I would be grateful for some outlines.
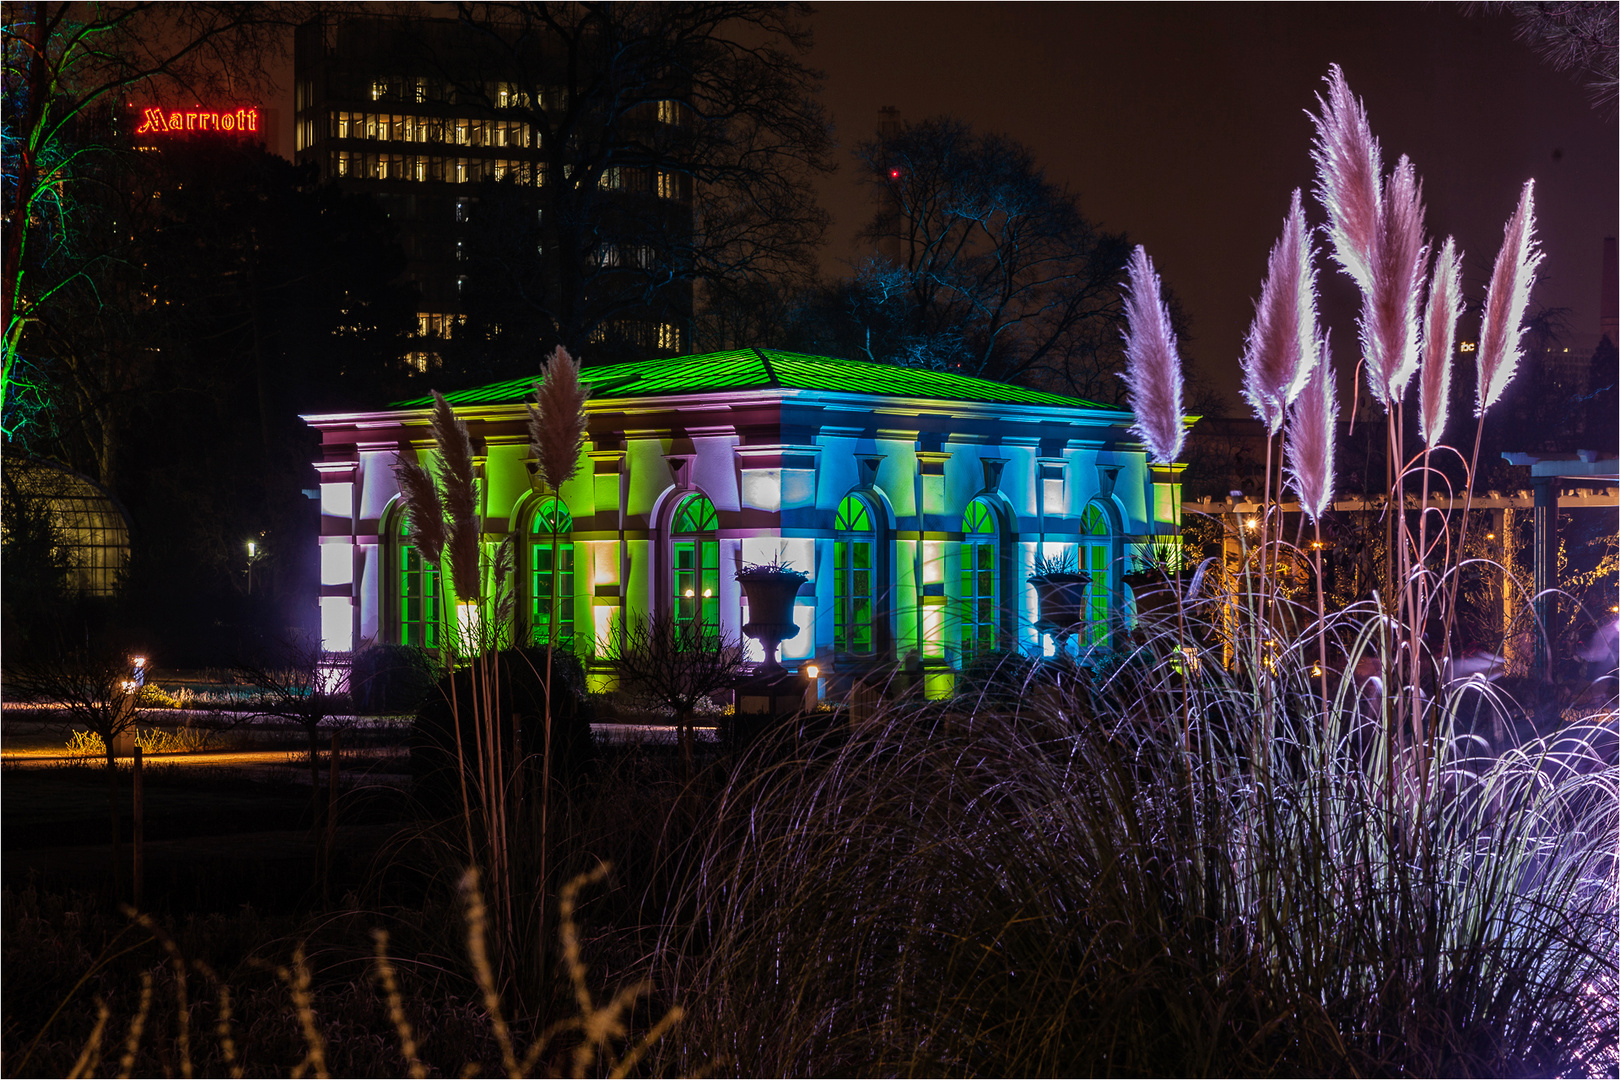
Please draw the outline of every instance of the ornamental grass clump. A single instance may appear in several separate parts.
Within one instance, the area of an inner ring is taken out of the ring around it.
[[[1332,510],[1337,402],[1326,331],[1316,326],[1310,232],[1297,192],[1272,255],[1245,355],[1245,395],[1269,433],[1284,438],[1283,475],[1268,473],[1257,537],[1233,526],[1239,555],[1120,630],[1108,665],[1019,659],[954,702],[900,702],[812,743],[757,744],[732,779],[677,906],[691,921],[665,929],[672,992],[695,1004],[684,1043],[667,1068],[753,1075],[880,1073],[1027,1075],[1614,1075],[1617,1034],[1615,851],[1620,842],[1613,699],[1538,733],[1515,701],[1482,680],[1452,680],[1448,628],[1462,561],[1447,544],[1455,522],[1388,513],[1391,560],[1384,589],[1339,612],[1325,608],[1317,532],[1315,605],[1294,599],[1312,559],[1284,534],[1270,493],[1290,486],[1313,523]],[[1359,328],[1369,389],[1387,414],[1390,507],[1443,446],[1443,400],[1462,289],[1455,244],[1442,244],[1431,284],[1417,171],[1404,156],[1387,177],[1365,113],[1335,66],[1317,124],[1318,183],[1335,258],[1363,294]],[[1481,414],[1510,376],[1535,262],[1529,185],[1507,229],[1481,332]],[[1131,258],[1127,383],[1139,411],[1170,400],[1174,365],[1145,363],[1142,344],[1163,342],[1147,254]],[[1412,380],[1418,380],[1422,453],[1405,456],[1401,419]],[[1138,416],[1139,433],[1157,457],[1162,424]]]
[[[671,992],[691,1005],[685,1037],[662,1069],[735,1075],[1599,1075],[1614,1062],[1616,766],[1589,751],[1601,716],[1493,757],[1477,753],[1470,693],[1454,691],[1438,703],[1429,788],[1420,791],[1409,759],[1392,746],[1383,704],[1365,699],[1354,666],[1377,652],[1374,611],[1337,614],[1325,632],[1350,657],[1349,673],[1330,676],[1325,713],[1307,658],[1314,632],[1287,641],[1267,676],[1273,708],[1257,711],[1257,674],[1224,667],[1219,645],[1189,654],[1175,619],[1145,620],[1133,649],[1110,673],[1061,680],[1009,664],[1009,691],[937,705],[898,705],[818,746],[757,744],[725,793],[679,906],[693,917],[665,940]],[[1188,605],[1193,639],[1224,635],[1224,597]],[[1191,729],[1183,731],[1182,702],[1191,682]]]
[[[607,879],[611,866],[601,862],[592,870],[575,876],[560,889],[558,983],[573,1007],[550,1023],[513,1007],[490,951],[491,917],[475,869],[461,875],[458,886],[460,958],[399,956],[386,929],[372,929],[370,950],[312,946],[309,941],[262,942],[232,971],[217,970],[182,947],[156,918],[126,907],[127,920],[30,1041],[16,1043],[7,1064],[11,1075],[120,1076],[484,1076],[628,1075],[681,1024],[681,1006],[648,1010],[649,983],[633,980],[607,996],[600,993],[587,965],[578,914],[580,895]],[[7,896],[8,908],[37,899],[31,892]],[[134,953],[142,963],[116,963]]]
[[[516,929],[524,923],[513,865],[515,842],[512,829],[518,795],[516,742],[497,714],[502,695],[500,665],[493,660],[504,643],[502,628],[510,624],[514,562],[513,538],[486,548],[480,511],[480,486],[470,433],[445,397],[435,390],[430,420],[437,476],[424,465],[401,456],[394,465],[410,541],[425,562],[446,571],[457,600],[453,623],[437,627],[447,676],[442,681],[453,717],[455,769],[461,812],[459,822],[465,861],[484,869],[493,899],[492,921],[502,970],[509,974],[517,963]],[[458,658],[470,661],[469,699],[462,700],[453,670]]]

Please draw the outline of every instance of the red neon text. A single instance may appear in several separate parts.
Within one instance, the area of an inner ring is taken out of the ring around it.
[[[145,107],[142,111],[142,123],[135,129],[135,134],[170,134],[184,132],[256,133],[259,129],[260,113],[258,107],[244,107],[231,111],[220,111],[197,109],[166,111],[159,107]]]

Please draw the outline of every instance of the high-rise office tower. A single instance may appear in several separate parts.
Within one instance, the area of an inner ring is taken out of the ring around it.
[[[422,347],[411,359],[421,368],[432,364],[444,339],[474,333],[491,354],[533,356],[559,342],[584,351],[587,362],[675,354],[688,347],[693,288],[678,266],[692,234],[693,204],[689,177],[667,166],[668,148],[680,138],[681,108],[643,85],[604,104],[590,84],[593,46],[495,24],[368,15],[317,18],[299,27],[295,40],[296,156],[344,189],[373,197],[395,223],[416,292]]]

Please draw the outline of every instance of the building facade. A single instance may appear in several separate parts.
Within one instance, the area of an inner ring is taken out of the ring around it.
[[[373,199],[393,222],[407,261],[406,276],[418,293],[418,330],[424,344],[410,359],[421,370],[431,365],[434,342],[451,337],[468,316],[470,291],[480,286],[474,265],[481,257],[500,264],[514,294],[554,296],[577,288],[581,296],[556,305],[612,314],[593,321],[592,340],[631,356],[679,353],[690,337],[692,285],[656,264],[692,232],[693,204],[689,178],[656,165],[660,131],[680,124],[682,113],[673,100],[653,100],[611,119],[611,129],[571,114],[567,80],[591,75],[568,69],[571,58],[551,50],[543,37],[505,39],[498,25],[476,26],[456,20],[366,14],[318,17],[299,26],[295,35],[294,76],[296,160],[314,167],[320,179]],[[592,236],[590,251],[557,239],[559,227]],[[500,250],[480,252],[476,237],[499,234]],[[555,189],[583,184],[590,192],[558,196]],[[480,213],[487,215],[482,232],[473,228]]]
[[[793,610],[799,633],[782,644],[782,661],[792,670],[812,660],[828,676],[900,664],[926,671],[930,689],[944,692],[962,666],[989,652],[1052,653],[1056,644],[1039,630],[1031,577],[1036,559],[1069,556],[1093,576],[1081,646],[1107,645],[1131,601],[1122,576],[1146,546],[1173,540],[1179,496],[1174,469],[1152,469],[1123,409],[953,374],[759,349],[586,368],[588,436],[577,476],[554,493],[537,481],[526,426],[535,380],[507,382],[447,395],[474,440],[487,551],[512,537],[518,549],[513,637],[535,643],[558,640],[591,657],[607,655],[624,622],[656,614],[711,625],[739,639],[750,614],[734,574],[744,564],[779,562],[809,574]],[[401,457],[434,469],[429,398],[374,411],[304,417],[321,435],[321,624],[325,650],[342,654],[372,641],[442,648],[450,632],[444,577],[409,545],[393,470]],[[559,581],[554,627],[550,590]]]

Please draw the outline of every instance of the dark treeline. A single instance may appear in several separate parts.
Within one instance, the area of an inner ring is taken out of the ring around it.
[[[304,496],[316,443],[299,413],[384,402],[406,388],[405,339],[415,326],[413,297],[396,279],[403,261],[386,219],[368,201],[315,185],[309,173],[253,145],[198,141],[146,152],[104,154],[95,183],[80,183],[75,214],[78,269],[42,305],[24,340],[44,377],[27,415],[6,450],[55,459],[91,477],[121,501],[131,517],[133,554],[117,620],[127,631],[163,642],[167,661],[222,662],[243,645],[246,626],[276,637],[309,621],[306,564],[314,559],[315,504]],[[248,541],[257,554],[249,593]]]

